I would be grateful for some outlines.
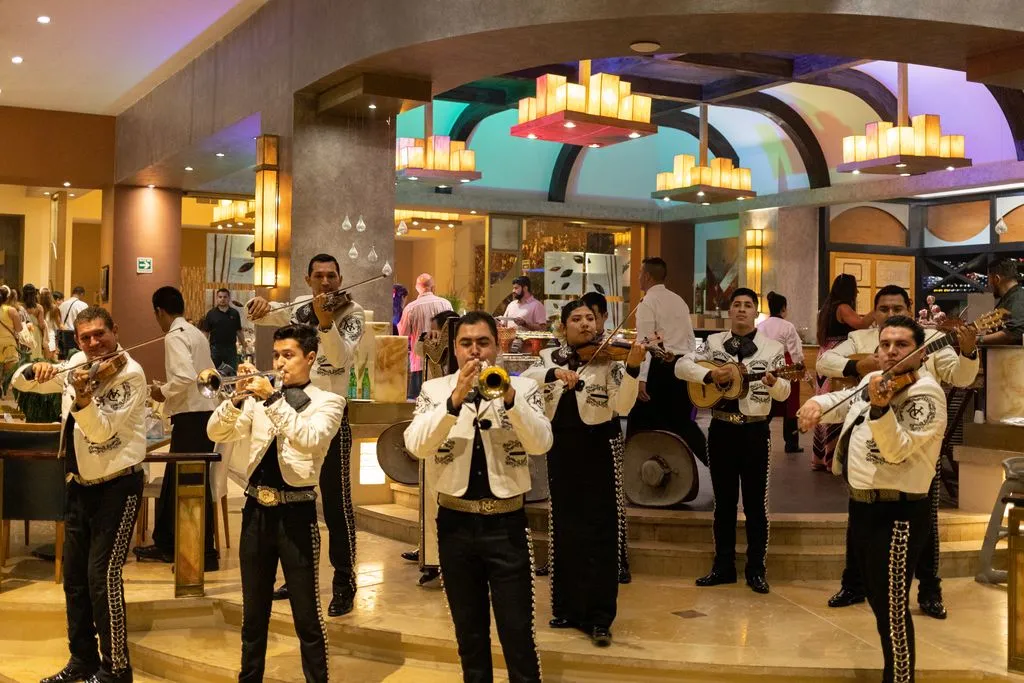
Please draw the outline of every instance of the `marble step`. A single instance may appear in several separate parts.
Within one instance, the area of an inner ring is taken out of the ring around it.
[[[60,654],[42,656],[28,656],[24,655],[12,656],[4,655],[0,664],[0,683],[37,683],[44,677],[51,676],[61,670],[68,660],[66,639],[54,641],[52,650]],[[133,667],[133,679],[135,683],[166,683],[172,679],[155,676],[142,672]]]
[[[395,503],[412,510],[419,511],[419,487],[414,485],[408,485],[391,482],[390,487],[393,493]]]

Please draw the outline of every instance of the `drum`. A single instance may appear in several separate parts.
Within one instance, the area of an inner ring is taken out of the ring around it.
[[[662,508],[669,507],[693,500],[698,494],[699,480],[695,458],[688,446],[678,435],[665,431],[640,431],[631,436],[625,446],[623,460],[623,490],[629,501],[638,506]]]

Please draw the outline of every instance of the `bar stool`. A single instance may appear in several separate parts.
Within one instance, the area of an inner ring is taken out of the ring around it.
[[[1005,583],[1007,579],[1007,571],[993,569],[993,560],[997,542],[1008,536],[1008,528],[1002,525],[1007,504],[1006,497],[1013,495],[1024,496],[1024,457],[1014,457],[1003,460],[1004,481],[997,495],[984,538],[980,556],[981,569],[974,579],[980,583]]]

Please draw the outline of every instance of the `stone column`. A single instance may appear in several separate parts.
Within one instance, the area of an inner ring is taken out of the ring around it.
[[[104,190],[101,242],[102,265],[110,265],[110,299],[108,307],[119,328],[120,343],[126,347],[160,335],[161,331],[154,318],[151,298],[154,291],[163,285],[181,287],[180,262],[182,191],[174,189],[151,188],[118,185]],[[131,352],[132,357],[143,365],[148,379],[164,379],[164,346],[159,342]],[[138,257],[152,258],[152,273],[136,273]]]
[[[70,298],[73,285],[70,281],[71,264],[72,226],[68,212],[68,194],[65,190],[54,193],[51,199],[51,209],[50,234],[52,246],[48,251],[50,267],[49,272],[49,281],[51,290],[61,291]]]
[[[314,101],[296,98],[291,153],[292,202],[290,251],[291,271],[291,298],[309,292],[304,280],[309,259],[321,251],[335,256],[339,261],[344,284],[351,284],[379,274],[386,261],[394,267],[394,221],[395,193],[394,155],[395,136],[394,121],[361,119],[316,114]],[[388,321],[391,317],[391,277],[353,290],[353,298],[365,308],[373,310],[376,321]],[[347,232],[341,228],[346,214],[354,227]],[[365,232],[358,232],[355,227],[361,215],[366,226]],[[372,247],[378,259],[371,263],[368,259]],[[348,255],[353,245],[358,255],[353,259]]]

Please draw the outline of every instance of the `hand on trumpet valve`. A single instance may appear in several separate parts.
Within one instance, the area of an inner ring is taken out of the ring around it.
[[[471,390],[476,387],[479,374],[482,368],[482,362],[478,359],[470,359],[460,368],[456,385],[451,396],[452,403],[455,408],[459,408],[465,400]]]
[[[254,321],[260,320],[270,312],[271,307],[268,301],[262,297],[256,296],[247,302],[246,306],[250,319]]]
[[[818,425],[822,416],[822,409],[819,403],[813,400],[809,400],[797,411],[798,427],[801,432],[806,433]]]

